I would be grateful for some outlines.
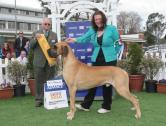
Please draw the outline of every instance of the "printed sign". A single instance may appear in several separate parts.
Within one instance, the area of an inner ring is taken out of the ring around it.
[[[51,58],[48,54],[47,50],[51,47],[50,46],[47,41],[44,35],[45,34],[41,34],[41,36],[42,37],[38,38],[38,42],[47,60],[50,66],[52,66],[56,64],[56,59],[55,58]]]
[[[47,109],[55,109],[59,108],[68,107],[68,103],[66,91],[66,88],[62,80],[63,79],[58,79],[60,80],[50,80],[46,82],[48,83],[44,84],[44,107]]]

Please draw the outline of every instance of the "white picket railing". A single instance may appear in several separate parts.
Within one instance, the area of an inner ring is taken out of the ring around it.
[[[8,80],[7,71],[7,67],[9,63],[9,61],[6,57],[6,59],[1,59],[0,57],[0,84],[3,83],[4,83],[4,81],[10,82],[9,78]]]
[[[8,74],[7,67],[9,63],[16,60],[17,59],[11,58],[13,59],[9,60],[7,58],[5,59],[1,59],[0,57],[0,84],[5,83],[3,82],[8,83],[8,82],[12,85],[14,85],[16,83],[12,81],[8,78]],[[27,80],[23,79],[25,78],[24,76],[21,83],[23,84],[27,84]]]
[[[165,65],[161,68],[160,69],[156,76],[155,77],[156,80],[166,79],[166,50],[161,52],[149,51],[145,52],[145,56],[146,55],[150,54],[151,56],[155,56],[161,59],[164,64]]]

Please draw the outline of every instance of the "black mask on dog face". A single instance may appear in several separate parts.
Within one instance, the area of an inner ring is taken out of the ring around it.
[[[57,47],[55,45],[54,47],[47,50],[49,56],[53,58],[57,58],[58,56],[57,51],[56,53],[56,49]]]

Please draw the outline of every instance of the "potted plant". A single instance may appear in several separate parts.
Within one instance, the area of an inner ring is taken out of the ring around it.
[[[28,72],[28,80],[27,78],[28,82],[28,86],[30,90],[32,96],[35,96],[35,85],[34,72],[33,63],[34,53],[32,49],[30,49],[28,56],[27,68]]]
[[[159,93],[166,94],[166,79],[161,79],[163,80],[159,80],[159,82],[157,84],[157,92]]]
[[[14,95],[14,90],[12,86],[11,86],[9,82],[5,82],[7,81],[5,79],[4,82],[0,84],[0,99],[8,99],[13,97]]]
[[[20,63],[17,61],[12,61],[7,67],[7,73],[8,77],[11,81],[15,83],[15,85],[13,85],[14,89],[14,95],[17,96],[24,96],[25,94],[25,85],[21,83],[26,79],[27,75],[27,69],[26,65],[24,65]]]
[[[128,72],[129,72],[128,68],[129,70],[128,59],[120,59],[122,60],[118,60],[117,65],[119,67],[123,69]]]
[[[155,77],[159,71],[160,67],[161,69],[163,65],[163,63],[160,58],[159,58],[155,56],[152,57],[150,54],[148,54],[145,56],[144,57],[142,61],[142,70],[144,74],[145,72],[145,79],[146,77],[145,86],[145,90],[148,92],[156,92],[157,87],[156,82],[157,84],[157,80],[155,80]]]
[[[127,70],[128,68],[129,78],[129,85],[130,91],[139,92],[143,89],[144,78],[144,74],[141,73],[141,64],[143,57],[143,51],[141,47],[138,43],[133,43],[129,45],[128,53],[127,58],[128,67]]]

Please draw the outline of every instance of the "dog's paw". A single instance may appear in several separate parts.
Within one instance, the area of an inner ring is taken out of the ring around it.
[[[67,115],[67,120],[72,120],[73,118],[74,117],[68,116]]]
[[[67,116],[70,115],[70,112],[67,112],[66,114]]]
[[[137,120],[141,118],[141,114],[135,114],[135,117]]]
[[[74,117],[74,113],[70,112],[68,112],[67,115],[67,120],[72,120]]]

